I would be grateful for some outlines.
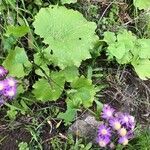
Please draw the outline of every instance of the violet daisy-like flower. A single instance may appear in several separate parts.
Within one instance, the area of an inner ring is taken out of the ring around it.
[[[121,128],[121,124],[119,119],[117,118],[113,118],[109,120],[109,123],[112,128],[116,130],[120,130]]]
[[[104,137],[108,136],[109,138],[111,135],[111,129],[105,125],[103,125],[103,124],[99,126],[98,131],[98,136]]]
[[[3,93],[5,89],[5,82],[4,81],[0,81],[0,94],[4,94]]]
[[[9,88],[11,87],[7,87],[7,89],[6,87],[3,95],[4,95],[4,96],[9,98],[10,99],[14,98],[16,94],[16,88],[15,87]]]
[[[5,79],[6,85],[8,85],[10,87],[16,87],[16,80],[14,78],[10,77],[9,77]]]
[[[8,73],[8,72],[4,67],[0,66],[0,79],[4,78]]]
[[[129,141],[127,137],[128,136],[123,136],[125,137],[120,137],[118,141],[118,143],[119,143],[123,145],[127,145]]]
[[[0,106],[2,106],[5,102],[1,97],[0,100]]]
[[[98,143],[100,147],[106,147],[109,142],[110,142],[110,138],[108,137],[103,137],[99,136],[97,139],[97,143]]]
[[[125,113],[126,114],[121,114],[120,116],[120,120],[121,124],[125,126],[126,128],[130,130],[131,128],[133,130],[135,126],[135,122],[134,117],[130,115]]]
[[[108,105],[107,104],[105,105],[104,106],[102,110],[102,118],[108,120],[112,118],[115,110]]]

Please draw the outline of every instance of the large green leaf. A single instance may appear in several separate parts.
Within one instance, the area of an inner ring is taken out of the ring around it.
[[[149,9],[150,9],[150,0],[134,0],[133,2],[135,6],[136,7],[141,10],[142,9],[146,9],[144,10]]]
[[[3,66],[9,70],[9,74],[16,77],[23,77],[28,74],[31,68],[31,63],[29,61],[24,49],[22,48],[16,47],[15,50],[11,50],[3,63]]]
[[[142,59],[144,60],[139,60],[138,63],[131,64],[134,66],[136,72],[141,79],[145,80],[150,79],[150,60],[146,59]]]
[[[140,49],[139,53],[139,57],[142,58],[150,58],[150,39],[140,39],[138,40],[139,46],[139,51]]]
[[[42,8],[39,12],[35,17],[35,20],[33,24],[35,31],[36,34],[40,35],[41,38],[44,38],[43,42],[49,45],[49,47],[45,50],[49,51],[49,55],[52,51],[51,58],[48,59],[52,59],[53,63],[59,66],[63,69],[68,66],[74,66],[74,65],[78,67],[81,63],[82,60],[85,60],[91,57],[89,50],[93,48],[94,44],[98,39],[98,38],[95,33],[96,25],[96,24],[92,22],[88,22],[83,16],[83,15],[76,11],[72,10],[70,10],[62,6],[57,6],[51,5],[50,7],[46,8]]]
[[[36,99],[44,102],[49,101],[54,101],[58,99],[62,93],[62,92],[64,88],[65,79],[64,78],[61,74],[62,73],[56,72],[54,72],[50,74],[49,81],[44,78],[38,80],[33,86],[34,90],[33,91],[34,96],[35,94]]]

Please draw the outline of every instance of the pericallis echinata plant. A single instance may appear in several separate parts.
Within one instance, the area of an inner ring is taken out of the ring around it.
[[[104,35],[104,41],[108,44],[107,51],[108,59],[112,60],[115,58],[118,63],[123,65],[127,64],[131,64],[134,67],[135,71],[141,79],[146,80],[150,78],[150,43],[150,39],[142,38],[141,39],[136,37],[131,31],[128,31],[124,29],[115,34],[114,32],[105,32]]]
[[[112,147],[117,143],[124,145],[127,145],[130,138],[131,140],[134,136],[134,132],[135,126],[136,125],[134,117],[130,115],[127,113],[118,112],[110,106],[107,104],[105,104],[102,110],[102,112],[101,116],[104,120],[104,123],[99,126],[98,130],[97,141],[101,148],[102,147],[108,147],[106,146]]]
[[[8,73],[8,69],[7,71],[3,66],[0,66],[0,106],[1,106],[7,102],[9,100],[11,100],[15,97],[17,89],[17,81],[12,77],[7,77]]]

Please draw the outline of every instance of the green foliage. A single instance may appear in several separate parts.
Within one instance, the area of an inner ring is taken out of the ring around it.
[[[43,78],[39,79],[33,86],[34,90],[33,91],[34,94],[38,101],[39,100],[40,100],[44,102],[49,101],[54,101],[58,99],[62,93],[62,92],[64,88],[65,79],[64,78],[61,73],[57,72],[52,72],[47,80]]]
[[[78,1],[76,0],[61,0],[62,5],[63,4],[67,4],[76,3]]]
[[[67,109],[65,113],[59,113],[58,118],[63,119],[66,125],[69,124],[70,124],[70,122],[74,120],[76,113],[77,110],[83,106],[85,108],[89,108],[93,104],[95,93],[96,95],[96,90],[94,86],[93,84],[92,86],[92,82],[91,80],[86,78],[82,76],[82,77],[75,79],[71,84],[71,88],[73,88],[66,93],[68,93],[67,96],[68,97],[66,101],[67,105]]]
[[[29,27],[25,26],[8,26],[6,31],[5,36],[6,36],[10,37],[8,36],[12,35],[17,38],[21,37],[28,33],[29,29]]]
[[[141,10],[144,9],[146,9],[144,10],[150,9],[150,1],[148,0],[134,0],[133,2],[135,6],[136,7]]]
[[[108,44],[107,53],[109,57],[107,58],[111,59],[115,58],[119,64],[132,64],[136,72],[141,79],[145,80],[148,78],[150,78],[150,72],[148,68],[150,68],[150,47],[149,42],[150,44],[150,39],[137,39],[137,37],[136,36],[132,34],[132,32],[126,30],[122,30],[124,31],[120,31],[116,36],[113,32],[105,32],[104,35],[104,41]]]
[[[77,113],[77,110],[74,108],[69,107],[71,106],[67,106],[67,108],[66,112],[62,113],[62,112],[58,114],[57,118],[58,118],[62,119],[65,123],[65,125],[70,125],[73,120],[74,120]]]
[[[83,105],[86,108],[90,107],[91,106],[92,106],[94,99],[94,97],[96,93],[94,86],[92,83],[93,82],[89,79],[87,79],[83,76],[73,81],[71,84],[72,89],[69,91],[68,92],[68,96],[70,100],[68,102],[70,101],[71,102],[71,106],[73,106],[74,107]]]
[[[67,95],[66,101],[67,105],[67,109],[65,113],[59,113],[58,118],[63,119],[66,124],[68,124],[74,120],[76,114],[78,109],[82,106],[86,108],[92,106],[96,92],[95,88],[92,84],[92,81],[83,77],[78,77],[79,75],[78,68],[83,60],[85,60],[91,57],[90,52],[93,47],[94,49],[94,44],[97,42],[98,38],[95,34],[96,25],[92,22],[88,22],[83,16],[83,15],[76,11],[68,9],[62,6],[56,6],[52,5],[47,8],[42,8],[36,16],[33,25],[35,29],[35,33],[39,35],[43,40],[44,43],[49,45],[48,48],[36,53],[34,56],[34,63],[41,67],[35,70],[36,74],[40,75],[42,78],[37,81],[33,86],[34,90],[33,91],[34,96],[35,94],[36,99],[44,102],[49,101],[56,101],[61,95],[64,89],[64,83],[69,81],[71,89],[67,91],[66,95]],[[51,72],[47,66],[52,63],[56,66],[58,66],[62,69],[58,72]],[[72,2],[71,0],[67,2]]]
[[[23,142],[19,143],[18,148],[19,146],[19,150],[29,150],[28,144],[26,142]]]
[[[16,47],[15,50],[10,50],[9,54],[8,55],[3,63],[3,66],[9,70],[9,74],[16,77],[23,77],[28,74],[31,68],[31,64],[28,59],[28,58],[24,49],[19,47]]]
[[[33,24],[35,29],[35,33],[39,35],[40,35],[41,38],[44,38],[43,42],[49,45],[50,46],[46,49],[49,53],[53,52],[53,54],[49,55],[49,59],[56,65],[63,69],[68,66],[75,66],[79,67],[82,61],[87,59],[91,57],[89,50],[93,47],[94,47],[94,43],[98,40],[98,38],[95,34],[96,24],[92,22],[88,22],[79,12],[72,10],[70,10],[62,6],[63,7],[55,6],[52,5],[48,8],[42,8],[39,12],[35,17],[35,20]]]
[[[79,76],[78,68],[74,66],[70,67],[68,67],[63,70],[60,71],[64,77],[67,82],[73,82],[73,80]]]
[[[51,145],[52,149],[57,150],[57,149],[60,150],[62,149],[67,150],[92,150],[93,146],[92,148],[92,144],[90,141],[89,143],[80,138],[81,139],[74,140],[74,137],[71,135],[67,135],[67,138],[65,142],[64,142],[58,137],[57,136],[52,139],[51,141]]]

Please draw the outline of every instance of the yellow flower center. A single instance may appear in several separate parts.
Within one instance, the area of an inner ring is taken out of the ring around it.
[[[10,80],[9,83],[10,86],[14,86],[15,84],[16,83],[12,80]]]
[[[3,84],[0,84],[0,90],[3,90],[4,88]]]
[[[117,121],[114,125],[114,128],[115,130],[119,130],[121,128],[121,124],[118,122]]]
[[[101,133],[104,135],[108,134],[107,133],[107,130],[106,129],[102,129]]]
[[[125,128],[121,128],[119,132],[120,136],[125,136],[127,134],[127,130]]]
[[[106,145],[107,144],[103,141],[99,141],[99,145],[102,147],[105,147]]]
[[[128,144],[128,139],[127,139],[121,144],[126,145]]]

